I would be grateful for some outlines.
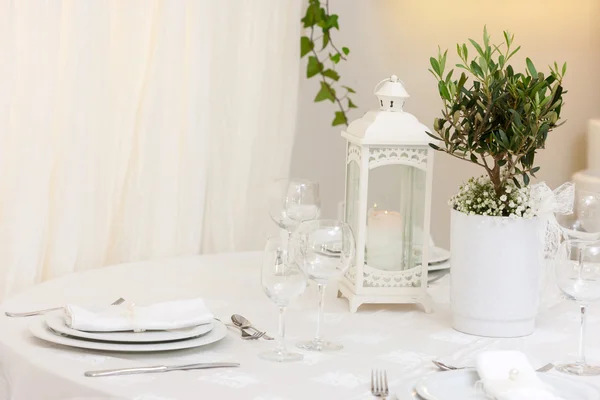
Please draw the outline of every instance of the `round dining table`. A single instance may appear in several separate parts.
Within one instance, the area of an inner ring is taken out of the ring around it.
[[[0,331],[0,400],[78,400],[107,399],[164,400],[241,399],[245,400],[370,399],[371,369],[386,369],[391,391],[400,400],[418,399],[412,389],[419,378],[437,371],[431,360],[439,359],[460,365],[471,365],[478,352],[494,349],[515,349],[525,352],[534,367],[576,358],[580,309],[569,301],[545,301],[539,315],[535,332],[527,337],[512,339],[481,338],[452,330],[448,276],[430,285],[430,292],[435,302],[434,313],[427,314],[416,305],[364,305],[355,313],[350,313],[347,299],[337,298],[335,286],[327,289],[323,337],[343,344],[344,349],[333,352],[303,352],[304,360],[291,363],[279,363],[262,360],[256,354],[275,345],[274,340],[242,340],[238,329],[229,329],[227,336],[218,342],[193,349],[153,353],[122,353],[77,349],[40,340],[30,333],[29,326],[38,317],[10,318],[4,315],[5,311],[26,311],[71,304],[108,304],[120,297],[139,304],[201,296],[215,316],[225,322],[235,313],[245,316],[256,326],[276,337],[278,310],[264,293],[260,283],[261,252],[207,255],[124,264],[80,272],[42,283],[6,301],[2,306],[2,327]],[[313,283],[289,308],[287,316],[287,341],[290,346],[314,335],[317,316],[317,288]],[[143,366],[185,364],[202,362],[240,362],[239,368],[195,370],[107,377],[85,377],[84,371]],[[590,359],[600,361],[600,306],[589,310],[587,350]],[[572,377],[578,380],[600,387],[600,377]],[[555,370],[547,373],[561,375]]]

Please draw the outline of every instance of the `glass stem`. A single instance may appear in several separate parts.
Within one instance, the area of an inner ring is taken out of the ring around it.
[[[287,234],[286,251],[286,256],[285,263],[286,263],[290,260],[291,242],[292,236],[292,232],[291,230],[287,230]]]
[[[277,349],[281,351],[285,351],[286,350],[285,339],[285,314],[286,308],[284,307],[279,307],[279,322],[278,333],[279,339]]]
[[[321,341],[321,326],[324,320],[324,308],[325,294],[326,284],[318,283],[319,298],[319,302],[318,306],[319,308],[318,312],[317,327],[315,336],[314,341]]]
[[[580,305],[581,317],[580,328],[579,347],[577,364],[582,365],[586,365],[585,353],[584,348],[585,337],[586,319],[586,313],[587,309],[586,305],[582,304]]]
[[[580,280],[582,277],[583,266],[584,267],[583,261],[585,246],[580,246],[579,248],[578,261],[578,265],[579,269],[578,274]]]

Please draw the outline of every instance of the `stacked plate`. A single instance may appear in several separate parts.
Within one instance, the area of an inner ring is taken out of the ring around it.
[[[441,278],[449,272],[450,266],[450,253],[448,250],[438,247],[431,247],[431,254],[428,263],[428,282],[431,283]]]
[[[411,388],[402,392],[399,398],[401,400],[488,400],[489,398],[478,389],[476,384],[479,379],[478,373],[474,370],[463,370],[440,372],[432,374],[418,381],[414,386],[414,390]],[[554,394],[560,398],[566,400],[600,400],[600,391],[592,385],[565,377],[552,375],[548,373],[538,373],[538,377],[553,390]]]
[[[38,338],[49,342],[72,347],[97,350],[123,352],[151,352],[186,349],[207,345],[221,340],[227,333],[227,327],[221,322],[214,319],[211,323],[185,328],[172,330],[135,332],[131,331],[115,332],[89,332],[72,329],[65,322],[64,311],[59,311],[49,313],[33,321],[30,327],[31,333]]]

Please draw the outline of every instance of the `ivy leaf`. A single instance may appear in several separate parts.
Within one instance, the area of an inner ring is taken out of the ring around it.
[[[327,69],[321,74],[324,75],[326,77],[333,79],[334,81],[338,81],[340,78],[340,76],[335,70],[331,69]]]
[[[344,112],[340,111],[336,111],[338,112],[335,112],[335,117],[333,121],[332,122],[332,126],[347,124],[347,118]]]
[[[345,89],[350,93],[355,93],[357,92],[353,89],[347,86],[341,86]]]
[[[338,19],[338,15],[332,14],[334,15],[330,15],[325,22],[325,24],[324,28],[328,30],[332,28],[335,28],[339,30]]]
[[[301,58],[305,56],[308,53],[313,50],[314,46],[314,42],[313,42],[306,36],[302,36],[301,39]]]
[[[321,88],[314,100],[315,102],[319,102],[327,99],[334,103],[335,99],[335,92],[333,88],[326,82],[321,81],[320,84],[321,84]]]
[[[357,107],[352,101],[349,97],[348,99],[348,106],[349,110],[351,108],[357,108]]]
[[[330,56],[331,61],[332,61],[336,64],[340,62],[341,57],[340,53],[336,53],[336,54]]]
[[[346,55],[348,55],[350,52],[349,48],[345,47],[342,47],[342,52]]]
[[[305,16],[300,20],[304,23],[304,28],[307,28],[313,26],[321,20],[321,11],[319,3],[311,3],[307,9]]]
[[[323,34],[322,45],[322,49],[325,49],[329,43],[330,41],[330,36],[329,32],[324,32]]]
[[[310,56],[308,60],[307,69],[307,78],[309,78],[319,73],[323,70],[323,65],[316,57],[312,56]]]

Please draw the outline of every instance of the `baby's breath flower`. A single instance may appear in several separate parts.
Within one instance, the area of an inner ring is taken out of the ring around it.
[[[469,179],[466,183],[460,186],[458,194],[451,198],[448,203],[452,208],[469,215],[509,216],[513,218],[521,217],[526,218],[530,218],[534,216],[529,203],[529,187],[517,188],[512,181],[506,182],[501,196],[497,196],[492,183],[487,175],[481,177]]]

